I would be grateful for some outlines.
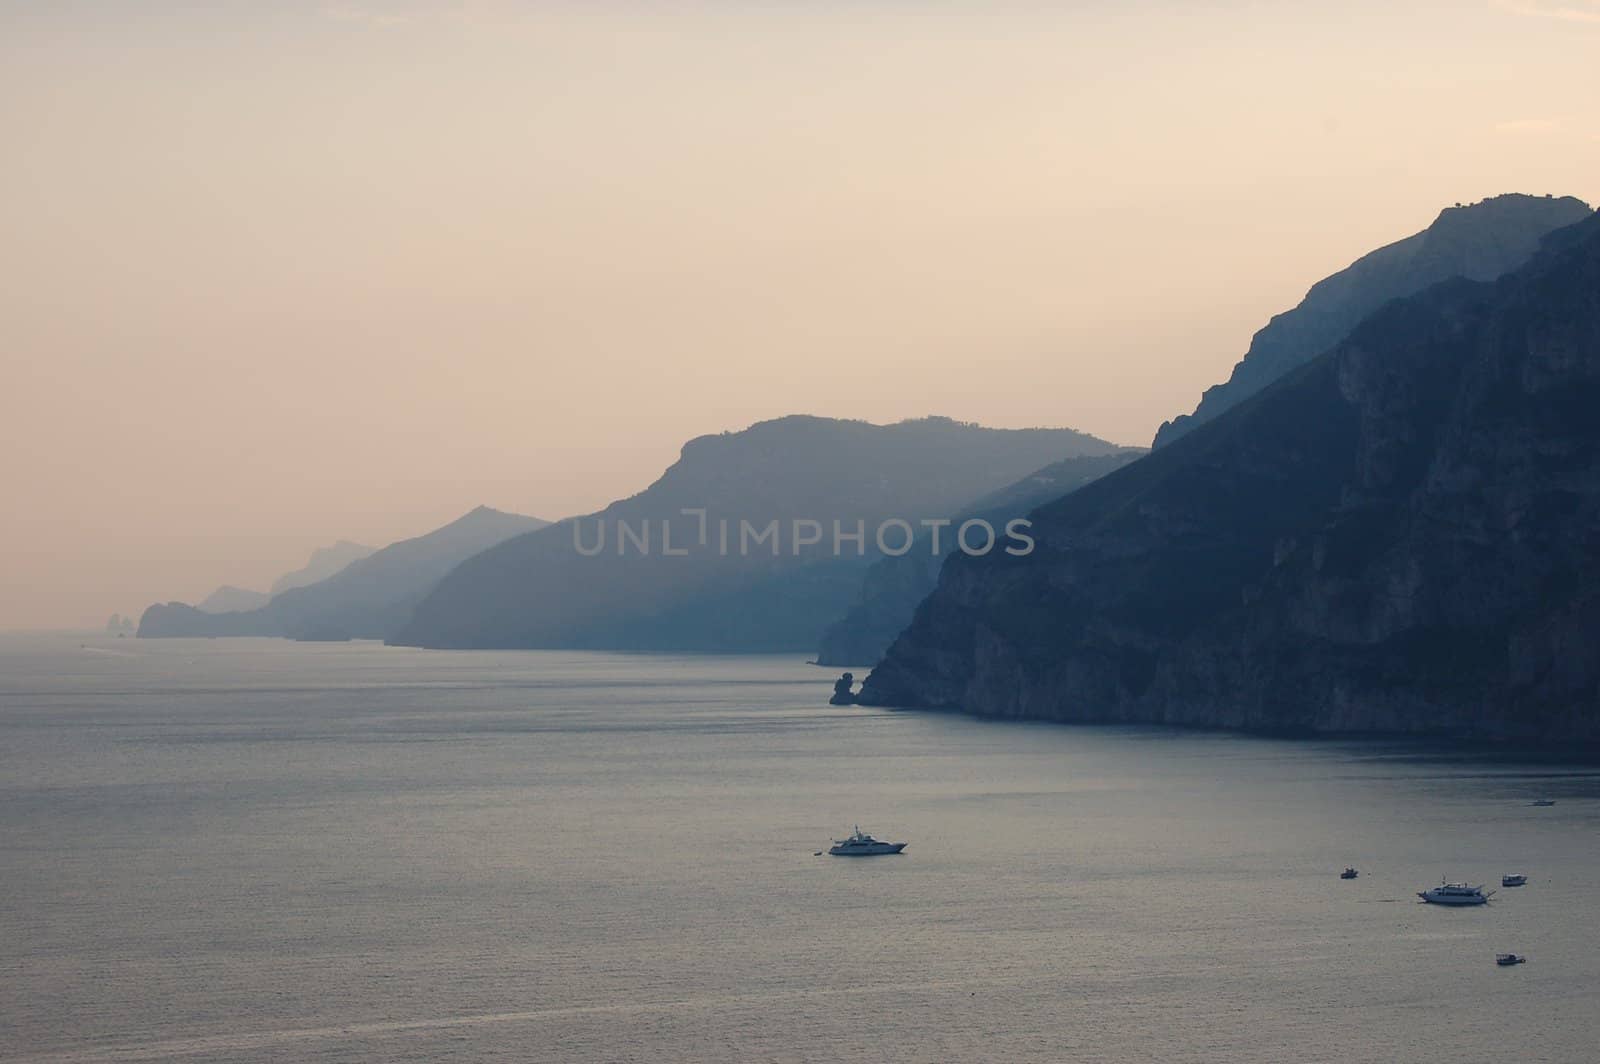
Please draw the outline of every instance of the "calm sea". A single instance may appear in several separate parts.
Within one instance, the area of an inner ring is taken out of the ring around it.
[[[12,1061],[1207,1061],[1594,1061],[1600,1036],[1600,770],[1400,744],[1283,741],[1219,734],[1012,724],[824,705],[834,674],[787,659],[544,653],[434,653],[378,646],[21,636],[0,639],[0,1059]],[[1495,884],[1509,870],[1531,877],[1481,910],[1422,906],[1413,893],[1446,877]],[[901,857],[849,860],[813,854],[854,825],[910,846]],[[1523,967],[1497,969],[1496,952],[1529,954]]]

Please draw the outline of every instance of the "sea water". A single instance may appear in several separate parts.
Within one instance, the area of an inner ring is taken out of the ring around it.
[[[1175,730],[1054,726],[825,705],[835,675],[792,658],[431,651],[263,640],[148,640],[52,635],[0,637],[0,1059],[15,1061],[1430,1061],[1593,1061],[1600,1036],[1600,767],[1414,743],[1286,740]],[[1415,894],[1443,877],[1495,886],[1505,871],[1531,876],[1476,910],[1422,905]],[[909,848],[900,856],[852,860],[815,854],[856,826]],[[1505,950],[1531,958],[1515,969],[1493,963]]]

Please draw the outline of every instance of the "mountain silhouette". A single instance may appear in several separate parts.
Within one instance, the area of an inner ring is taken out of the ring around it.
[[[1427,229],[1365,255],[1350,266],[1315,284],[1297,307],[1276,316],[1257,333],[1227,382],[1208,388],[1195,411],[1161,425],[1153,445],[1159,448],[1234,406],[1342,339],[1354,326],[1384,304],[1453,277],[1490,281],[1526,262],[1539,248],[1541,239],[1550,231],[1579,222],[1591,209],[1579,199],[1508,194],[1445,209]]]
[[[814,650],[824,627],[844,614],[859,591],[862,575],[878,554],[874,531],[885,520],[947,519],[968,502],[1062,456],[1115,454],[1120,447],[1067,429],[998,430],[937,417],[888,425],[796,415],[760,423],[742,431],[700,437],[685,444],[679,460],[645,490],[597,513],[508,541],[462,565],[429,594],[393,642],[434,647],[553,647],[643,650],[743,651]],[[781,543],[741,544],[741,526],[778,528]],[[865,530],[860,550],[847,541],[836,555],[831,540],[835,520],[845,532]],[[815,522],[823,539],[814,545],[795,542],[795,522]],[[650,554],[622,536],[648,527]],[[587,557],[577,547],[605,535],[603,551]]]
[[[816,660],[819,665],[846,666],[879,661],[896,636],[910,623],[917,605],[934,589],[943,560],[958,547],[947,531],[937,552],[931,550],[931,532],[920,535],[909,552],[880,558],[864,573],[859,594],[847,613],[823,631]],[[1013,517],[1020,516],[1140,457],[1144,449],[1127,448],[1109,454],[1081,456],[1057,461],[972,503],[956,516],[956,524],[971,518],[984,519],[999,527]]]
[[[383,639],[407,619],[415,603],[450,570],[464,560],[515,535],[545,526],[548,522],[480,506],[452,523],[418,537],[401,541],[352,561],[318,582],[275,594],[266,605],[251,610],[211,614],[178,602],[149,606],[140,621],[138,634],[141,638],[195,636],[282,636],[305,639],[356,638]]]
[[[1331,350],[1182,438],[1036,511],[1032,555],[951,556],[935,590],[862,687],[866,704],[957,708],[984,715],[1082,721],[1128,721],[1324,732],[1403,731],[1574,741],[1600,738],[1600,444],[1600,219],[1593,216],[1550,234],[1530,263],[1492,283],[1453,279],[1379,309]]]

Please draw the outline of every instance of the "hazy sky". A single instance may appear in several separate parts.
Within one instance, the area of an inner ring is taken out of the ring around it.
[[[260,587],[336,537],[380,544],[433,527],[480,503],[554,519],[642,489],[690,437],[796,411],[887,421],[935,413],[1002,426],[1067,425],[1139,445],[1229,371],[1264,320],[1364,252],[1426,226],[1444,205],[1508,191],[1600,196],[1600,1],[1417,3],[1027,3],[890,0],[751,2],[0,2],[0,627],[91,625],[159,599],[197,600],[221,582]]]

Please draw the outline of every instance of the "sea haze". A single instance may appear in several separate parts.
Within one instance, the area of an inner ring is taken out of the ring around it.
[[[834,675],[789,660],[539,652],[433,652],[355,644],[17,636],[0,639],[0,1055],[5,1060],[1029,1061],[1590,1060],[1600,1032],[1593,1005],[1600,987],[1600,768],[1396,743],[1298,742],[1209,733],[1018,724],[825,705]],[[1413,893],[1447,876],[1492,884],[1512,870],[1531,878],[1478,911],[1423,906]],[[857,861],[813,855],[854,825],[910,846],[904,856]],[[1527,953],[1527,965],[1498,970],[1495,953]]]

